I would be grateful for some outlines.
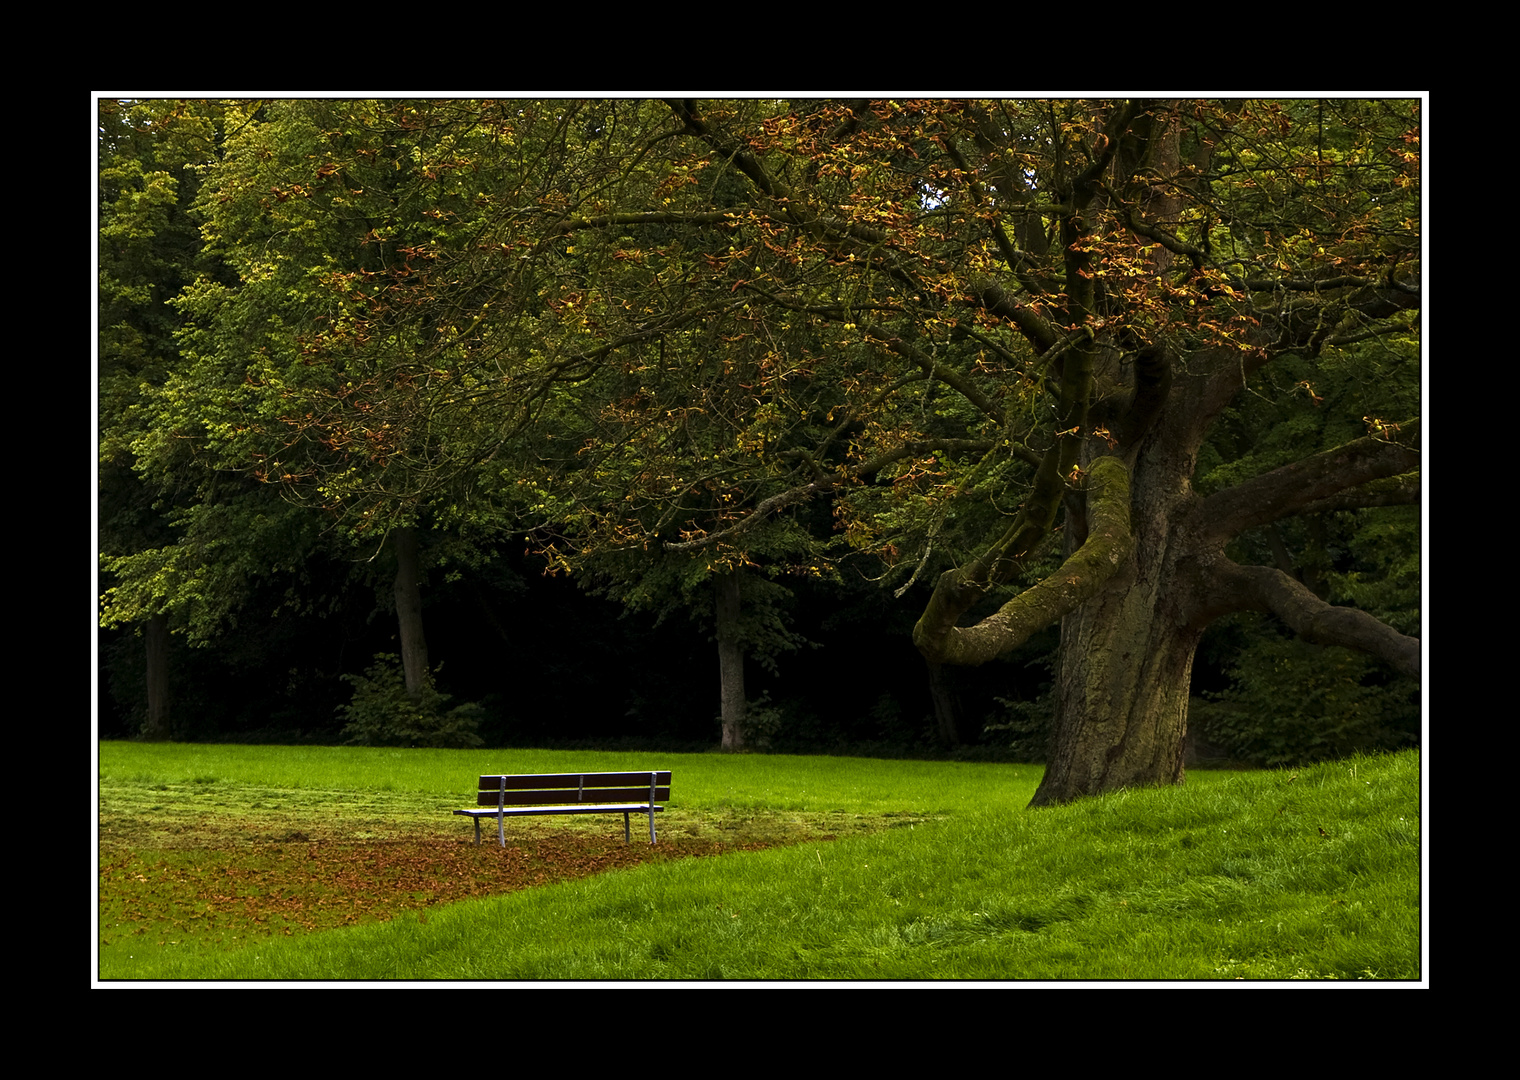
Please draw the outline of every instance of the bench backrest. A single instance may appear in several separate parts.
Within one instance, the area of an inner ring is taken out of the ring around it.
[[[648,772],[482,775],[479,779],[477,806],[504,806],[649,802],[667,802],[670,798],[671,771]]]

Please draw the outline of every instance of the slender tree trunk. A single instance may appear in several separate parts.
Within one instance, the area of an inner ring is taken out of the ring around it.
[[[142,734],[148,740],[165,740],[171,737],[169,661],[170,637],[167,614],[159,613],[150,618],[145,629],[146,674],[147,680],[148,716]]]
[[[417,530],[409,527],[396,530],[391,536],[397,559],[397,572],[394,584],[394,595],[401,646],[401,651],[407,694],[413,701],[418,700],[429,677],[429,661],[423,626],[420,580],[419,540]]]
[[[928,661],[929,685],[935,715],[937,736],[942,746],[953,749],[962,745],[959,723],[957,702],[952,683],[952,677],[939,662]]]
[[[746,701],[744,685],[744,656],[739,634],[740,596],[740,572],[735,571],[715,579],[717,635],[720,671],[720,693],[723,752],[736,752],[745,749],[745,723]]]

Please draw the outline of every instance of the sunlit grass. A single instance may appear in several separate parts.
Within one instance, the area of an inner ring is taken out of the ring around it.
[[[429,794],[452,806],[473,804],[476,776],[491,773],[545,773],[665,768],[673,770],[672,805],[857,813],[927,813],[970,810],[980,806],[1028,803],[1043,770],[1038,766],[999,764],[902,761],[820,756],[691,754],[534,750],[442,750],[347,747],[303,747],[107,742],[99,744],[99,772],[102,782],[123,781],[138,785],[234,783],[259,787]]]
[[[1053,809],[1025,812],[1038,771],[1025,767],[754,756],[666,755],[653,765],[672,768],[698,825],[739,811],[854,815],[881,828],[830,842],[803,838],[781,848],[641,866],[562,884],[399,914],[389,922],[180,954],[168,946],[101,958],[105,978],[292,979],[1416,979],[1420,977],[1419,756],[1411,753],[1277,772],[1201,775],[1181,789],[1121,793]],[[326,750],[321,766],[303,765],[313,786],[331,785],[334,767],[352,776],[385,765],[348,758],[401,753],[392,771],[399,788],[419,791],[481,771],[628,767],[629,757],[533,753],[485,766],[486,752]],[[264,783],[295,766],[259,757],[278,748],[214,747],[198,771],[189,759],[201,748],[155,748],[151,764],[102,748],[102,767],[188,783],[196,775],[233,775],[239,752]]]

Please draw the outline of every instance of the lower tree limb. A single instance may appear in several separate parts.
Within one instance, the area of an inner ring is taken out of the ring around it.
[[[1215,574],[1223,579],[1216,587],[1222,592],[1238,594],[1244,601],[1242,607],[1274,614],[1303,639],[1320,645],[1335,645],[1358,650],[1379,658],[1403,674],[1419,679],[1421,675],[1420,639],[1401,634],[1373,616],[1356,609],[1331,605],[1290,576],[1270,567],[1244,566],[1221,560],[1225,565],[1215,567]]]
[[[1052,624],[1099,592],[1127,559],[1133,547],[1129,514],[1130,489],[1128,469],[1115,457],[1098,458],[1090,465],[1087,493],[1088,536],[1055,573],[1031,586],[975,626],[963,628],[954,625],[974,600],[976,583],[962,580],[962,571],[948,571],[942,575],[914,634],[915,645],[932,662],[972,666],[982,664],[1019,646],[1036,632]]]

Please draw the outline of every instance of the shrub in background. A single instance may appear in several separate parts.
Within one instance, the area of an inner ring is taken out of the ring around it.
[[[1232,687],[1194,701],[1189,722],[1198,726],[1209,741],[1223,746],[1238,759],[1268,766],[1296,765],[1348,756],[1353,753],[1406,748],[1416,743],[1419,729],[1418,683],[1389,673],[1373,659],[1345,648],[1316,646],[1294,638],[1258,638],[1238,653],[1229,667]]]
[[[1014,760],[1031,763],[1045,763],[1050,730],[1054,716],[1054,698],[1048,688],[1032,701],[1021,701],[1000,697],[993,698],[1001,710],[984,725],[985,738],[1006,749]]]
[[[450,696],[437,692],[430,677],[416,701],[412,700],[406,692],[404,676],[399,658],[395,654],[379,653],[363,675],[343,675],[343,679],[355,686],[352,702],[337,709],[347,722],[342,733],[349,744],[376,746],[398,746],[436,748],[468,748],[483,745],[477,731],[485,712],[478,703],[466,703],[445,711]]]

